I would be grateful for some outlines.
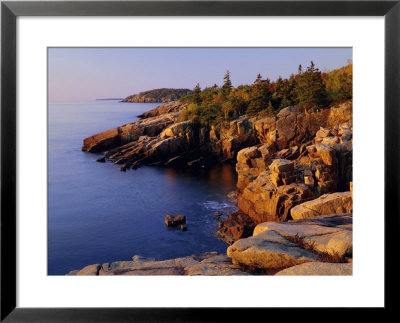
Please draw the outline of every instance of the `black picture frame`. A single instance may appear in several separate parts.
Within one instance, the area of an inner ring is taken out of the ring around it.
[[[1,321],[10,322],[122,322],[135,321],[140,322],[235,321],[239,319],[244,310],[239,308],[232,309],[224,308],[205,309],[195,308],[64,308],[16,308],[17,293],[16,288],[16,157],[16,19],[20,16],[384,16],[385,20],[385,202],[385,309],[394,308],[395,298],[390,294],[399,285],[398,274],[390,274],[397,250],[395,244],[388,242],[399,234],[399,179],[400,149],[399,145],[400,83],[400,1],[267,1],[91,1],[65,2],[49,1],[43,2],[5,1],[1,3],[1,296]],[[265,309],[251,309],[251,316],[262,315]]]

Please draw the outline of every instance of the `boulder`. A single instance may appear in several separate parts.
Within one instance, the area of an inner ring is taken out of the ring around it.
[[[292,207],[313,198],[314,194],[306,185],[294,183],[287,185],[275,186],[271,177],[272,173],[268,171],[263,172],[245,188],[242,192],[238,192],[238,207],[239,211],[249,215],[255,223],[259,223],[267,221],[285,221],[290,217],[289,212]]]
[[[254,128],[256,132],[257,137],[260,142],[268,144],[274,144],[276,141],[276,121],[274,117],[266,117],[258,120],[254,122]]]
[[[187,268],[186,274],[192,276],[198,275],[213,276],[224,276],[241,275],[239,276],[245,275],[249,275],[250,273],[245,271],[244,269],[237,265],[233,265],[231,259],[225,255],[219,254],[210,257],[200,261],[199,263]]]
[[[280,151],[282,149],[288,148],[291,140],[296,137],[297,121],[297,115],[300,113],[298,109],[294,107],[288,107],[281,110],[277,115],[276,127],[277,133],[276,135],[277,139],[276,143]]]
[[[324,138],[329,136],[331,132],[330,133],[330,129],[322,127],[320,127],[320,130],[318,130],[315,136],[316,137],[320,138]]]
[[[332,275],[337,276],[352,275],[352,263],[334,263],[312,262],[308,262],[303,264],[302,264],[291,267],[278,272],[274,275],[283,276],[288,276],[292,275],[301,276],[312,276],[316,275],[321,276]]]
[[[255,179],[259,174],[267,169],[267,165],[269,164],[271,160],[268,149],[265,144],[264,146],[258,147],[255,146],[242,149],[238,152],[237,159],[236,170],[238,174],[238,178],[237,187],[240,190],[244,189],[247,185]]]
[[[217,150],[223,159],[230,160],[236,158],[238,152],[242,149],[246,147],[252,146],[256,144],[257,140],[253,126],[253,120],[243,116],[226,124],[221,125],[218,136],[215,132],[215,128],[213,137],[220,139],[211,142],[213,152]]]
[[[99,271],[101,267],[101,265],[99,264],[92,264],[94,265],[89,265],[78,271],[75,275],[79,276],[94,275],[98,275]]]
[[[334,149],[326,145],[322,144],[315,144],[317,145],[308,146],[307,149],[309,153],[312,157],[318,158],[318,157],[322,159],[322,160],[325,165],[332,166],[335,161],[336,154]]]
[[[268,232],[274,232],[291,241],[297,241],[298,244],[320,253],[343,258],[352,255],[352,215],[338,216],[334,215],[325,220],[315,219],[309,219],[306,221],[293,221],[285,223],[268,222],[257,225],[252,236],[258,236]]]
[[[308,201],[298,205],[291,209],[291,215],[293,219],[313,218],[313,217],[336,214],[351,213],[353,206],[352,195],[350,191],[345,192],[338,192],[330,194],[325,194],[316,199]]]
[[[183,136],[185,135],[185,131],[188,127],[190,125],[190,121],[183,121],[185,122],[176,123],[168,127],[161,132],[160,137],[164,138],[169,137],[179,136]]]
[[[292,161],[281,159],[274,159],[270,165],[269,168],[270,170],[275,172],[278,173],[289,172],[293,172],[294,168],[294,164]]]
[[[277,270],[303,263],[313,261],[318,261],[318,257],[311,251],[306,250],[299,247],[294,243],[289,241],[277,233],[272,231],[267,231],[255,236],[240,240],[236,242],[227,249],[227,253],[228,257],[232,258],[233,263],[241,264],[248,267],[259,268],[267,270]]]
[[[340,138],[335,136],[330,136],[322,139],[321,144],[323,144],[331,147],[335,146],[335,145],[340,143]]]
[[[186,223],[186,217],[183,215],[175,215],[167,214],[165,217],[165,223],[167,227],[176,227]]]
[[[218,236],[229,245],[238,240],[244,238],[246,238],[252,235],[255,224],[251,217],[245,214],[238,212],[228,215],[226,219],[219,222],[219,228],[217,232]]]

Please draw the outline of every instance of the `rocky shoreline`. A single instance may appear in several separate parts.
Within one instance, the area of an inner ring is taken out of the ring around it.
[[[219,223],[218,236],[229,244],[226,255],[211,253],[161,261],[148,260],[136,256],[132,261],[90,265],[78,271],[72,271],[70,275],[234,275],[253,274],[257,273],[287,275],[351,275],[352,261],[352,101],[347,101],[339,105],[313,113],[303,113],[295,107],[287,107],[274,116],[241,117],[235,120],[223,123],[218,127],[196,127],[188,121],[179,122],[179,116],[187,107],[177,102],[164,104],[142,115],[142,120],[100,133],[85,139],[82,150],[90,152],[104,152],[99,162],[110,161],[119,165],[121,171],[138,168],[143,165],[156,165],[166,167],[203,167],[216,162],[235,162],[238,178],[236,194],[239,212],[230,214]]]
[[[256,226],[252,236],[238,240],[228,248],[226,255],[213,252],[172,259],[158,261],[137,256],[133,256],[131,261],[118,261],[111,263],[89,265],[79,270],[70,271],[69,276],[92,275],[193,275],[219,276],[242,275],[290,275],[294,274],[309,275],[352,275],[352,214],[342,214],[280,223],[276,222],[267,222]]]

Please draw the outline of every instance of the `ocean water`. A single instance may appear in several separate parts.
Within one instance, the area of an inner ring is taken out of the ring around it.
[[[62,275],[90,264],[109,262],[123,260],[130,260],[133,255],[139,255],[160,260],[211,251],[226,252],[227,245],[215,236],[218,224],[214,217],[215,210],[234,211],[236,206],[225,196],[236,188],[236,176],[232,165],[218,165],[209,169],[176,169],[156,167],[147,167],[121,172],[111,162],[101,163],[94,162],[100,155],[80,151],[83,139],[98,132],[137,120],[136,116],[159,105],[154,104],[120,103],[113,100],[98,101],[50,103],[48,110],[48,275]],[[186,215],[188,230],[184,232],[178,229],[165,228],[164,219],[166,213]]]

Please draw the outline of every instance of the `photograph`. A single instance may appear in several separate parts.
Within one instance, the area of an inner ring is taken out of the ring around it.
[[[47,47],[47,276],[107,276],[111,275],[164,276],[249,276],[253,275],[302,276],[353,276],[353,47]]]

